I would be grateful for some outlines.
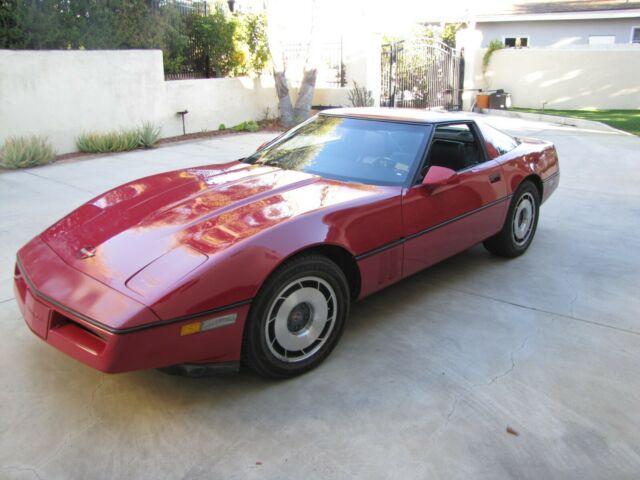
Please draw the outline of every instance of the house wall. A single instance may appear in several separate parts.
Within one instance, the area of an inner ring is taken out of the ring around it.
[[[75,151],[75,138],[83,131],[103,132],[123,128],[134,128],[146,121],[161,126],[163,138],[182,134],[182,123],[177,111],[190,110],[185,119],[187,133],[216,129],[221,122],[230,127],[248,119],[260,120],[268,111],[270,116],[277,116],[277,98],[272,78],[267,76],[256,79],[246,77],[232,78],[164,81],[162,52],[158,50],[80,51],[18,51],[0,50],[0,144],[6,137],[33,134],[48,137],[60,154]],[[312,104],[327,105],[347,105],[347,88],[317,88]],[[292,89],[294,100],[296,92]]]
[[[617,49],[588,47],[580,49],[505,49],[494,52],[484,79],[480,69],[476,69],[473,81],[477,87],[493,89],[501,88],[512,94],[513,105],[517,107],[534,108],[541,108],[544,101],[546,108],[565,109],[640,109],[640,83],[638,79],[638,67],[640,63],[640,45],[635,46],[622,46]],[[482,50],[476,56],[481,58]],[[476,57],[475,65],[480,61]]]
[[[491,40],[496,39],[502,40],[503,37],[522,36],[529,36],[529,47],[560,47],[568,45],[588,45],[589,35],[615,35],[615,43],[630,43],[632,27],[640,27],[640,17],[634,18],[587,20],[524,21],[498,22],[478,22],[475,27],[482,32],[482,47],[486,47]]]

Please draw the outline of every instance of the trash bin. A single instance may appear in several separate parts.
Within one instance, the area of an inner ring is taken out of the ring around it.
[[[490,100],[490,95],[486,94],[477,94],[476,97],[476,106],[479,108],[489,108]]]
[[[489,109],[507,109],[511,107],[511,97],[509,93],[505,93],[504,90],[498,90],[490,94],[489,99]]]

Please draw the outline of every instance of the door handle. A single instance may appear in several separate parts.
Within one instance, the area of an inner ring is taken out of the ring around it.
[[[495,183],[501,180],[501,175],[498,173],[493,173],[488,176],[490,183]]]

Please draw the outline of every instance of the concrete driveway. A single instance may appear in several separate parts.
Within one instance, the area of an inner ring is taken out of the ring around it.
[[[74,207],[111,186],[153,172],[241,157],[273,134],[240,135],[16,172],[0,174],[0,365],[0,478],[83,479],[353,478],[534,479],[637,478],[640,467],[640,177],[640,138],[499,118],[494,123],[501,128],[554,141],[561,156],[561,187],[543,208],[537,236],[528,254],[514,260],[497,259],[478,246],[356,305],[342,341],[324,366],[302,377],[282,382],[264,381],[247,372],[228,377],[189,379],[149,371],[109,376],[91,370],[42,343],[24,326],[11,292],[12,269],[16,248]]]

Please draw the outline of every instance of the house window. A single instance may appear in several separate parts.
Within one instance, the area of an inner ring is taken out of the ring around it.
[[[529,47],[529,37],[523,36],[513,36],[511,37],[504,37],[504,43],[505,47],[510,48],[514,48]]]
[[[593,45],[614,44],[615,42],[615,38],[617,38],[613,35],[591,35],[593,36],[589,36],[589,45]]]
[[[634,43],[640,43],[640,26],[636,26],[638,27],[632,27],[631,42]]]

